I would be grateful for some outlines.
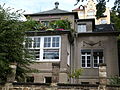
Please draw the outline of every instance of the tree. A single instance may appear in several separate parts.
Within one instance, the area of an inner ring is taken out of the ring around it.
[[[98,4],[96,6],[97,11],[96,14],[96,18],[99,19],[102,15],[103,17],[103,14],[106,10],[106,1],[104,0],[99,0]]]
[[[76,83],[78,83],[78,80],[80,76],[81,74],[82,76],[83,70],[82,68],[78,68],[80,69],[75,69],[70,75],[69,73],[69,77],[70,77],[76,80]]]
[[[110,17],[111,19],[111,24],[112,22],[115,26],[115,29],[118,31],[120,31],[120,19],[119,15],[118,15],[116,10],[112,10],[111,13]]]
[[[16,63],[17,65],[16,76],[16,80],[21,81],[23,80],[26,74],[26,73],[29,69],[28,67],[31,61],[28,58],[30,57],[26,49],[23,44],[23,41],[24,43],[26,33],[25,32],[29,29],[26,24],[26,23],[23,22],[18,19],[20,18],[22,13],[19,13],[19,9],[18,11],[14,11],[12,12],[10,7],[9,9],[9,7],[5,9],[3,4],[3,6],[0,5],[0,82],[5,82],[7,81],[7,77],[12,73],[12,69],[11,69],[10,65]]]
[[[120,19],[120,0],[115,0],[114,4],[114,8],[113,6],[112,10],[117,12]]]

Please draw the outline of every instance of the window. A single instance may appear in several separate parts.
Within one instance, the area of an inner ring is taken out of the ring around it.
[[[40,37],[33,37],[35,38],[31,37],[28,37],[26,40],[26,42],[25,47],[28,48],[30,55],[34,58],[36,59],[34,60],[39,60],[40,58],[40,39],[41,41]]]
[[[30,76],[29,75],[26,79],[26,82],[34,82],[34,77]]]
[[[107,24],[107,20],[105,19],[101,19],[101,24]]]
[[[49,26],[49,21],[41,21],[41,23],[45,25],[45,26]]]
[[[94,10],[89,10],[87,13],[88,16],[94,16]]]
[[[94,67],[98,67],[99,62],[100,63],[103,63],[103,51],[101,50],[93,50],[93,65]]]
[[[35,48],[39,48],[40,46],[40,37],[35,37],[33,42],[34,42],[33,48],[34,47]]]
[[[31,56],[35,58],[35,60],[44,61],[42,60],[47,61],[51,61],[58,60],[56,61],[60,60],[60,36],[36,36],[34,37],[29,37],[28,36],[27,41],[25,45],[27,49],[28,48],[29,51]]]
[[[31,48],[32,46],[32,38],[26,38],[25,47],[27,48]]]
[[[43,59],[55,59],[53,60],[58,59],[59,59],[59,50],[60,42],[59,44],[60,40],[60,37],[45,37],[44,40],[44,46],[43,55]]]
[[[52,83],[52,77],[45,77],[44,82],[47,83]]]
[[[78,32],[86,32],[86,24],[78,24]]]
[[[95,49],[94,50],[87,50],[86,48],[85,50],[81,50],[81,67],[83,67],[83,68],[89,68],[93,66],[94,68],[97,68],[100,63],[104,63],[104,61],[103,61],[103,50]],[[92,64],[94,64],[92,65]],[[92,63],[93,62],[93,63]]]
[[[82,16],[84,16],[84,12],[82,11],[80,11],[79,15]]]
[[[59,59],[59,49],[44,49],[43,58],[44,59]]]
[[[89,84],[89,82],[81,82],[81,84]]]
[[[91,54],[90,50],[82,50],[81,52],[81,56],[82,60],[81,58],[82,62],[82,67],[89,68],[91,67]]]
[[[51,37],[45,37],[44,40],[44,47],[50,47],[51,45]]]

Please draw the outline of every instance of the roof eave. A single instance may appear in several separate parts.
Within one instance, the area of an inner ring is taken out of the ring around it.
[[[116,31],[112,31],[110,32],[88,32],[78,33],[78,36],[84,36],[82,35],[91,36],[91,35],[95,36],[97,35],[98,36],[119,36],[120,34],[120,32]]]

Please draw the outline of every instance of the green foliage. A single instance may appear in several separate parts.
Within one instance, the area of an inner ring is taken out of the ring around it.
[[[98,4],[96,6],[97,11],[96,14],[96,18],[99,19],[102,15],[103,17],[103,14],[106,10],[106,1],[104,0],[99,0]]]
[[[115,29],[118,31],[120,31],[120,19],[117,13],[117,11],[113,10],[111,12],[111,17],[110,15],[111,20],[111,24],[112,22],[115,26]]]
[[[76,70],[71,73],[73,74],[69,74],[69,77],[73,78],[78,79],[81,74],[82,76],[83,70],[84,69],[79,68],[81,69],[74,69]]]
[[[38,30],[36,31],[43,30],[49,30],[62,29],[71,30],[71,25],[70,27],[71,23],[66,19],[67,20],[58,20],[49,22],[48,26],[44,25],[44,23],[41,23],[31,19],[30,17],[27,17],[27,21],[25,23],[25,28],[26,26],[28,30],[33,30],[31,31]]]
[[[120,77],[116,76],[114,76],[109,79],[111,85],[120,85]]]
[[[60,28],[61,29],[67,29],[65,30],[70,29],[71,29],[71,26],[69,25],[71,25],[69,21],[67,19],[65,20],[58,20],[50,22],[50,27],[54,29]]]
[[[25,28],[26,26],[29,31],[32,30],[30,31],[37,30],[44,30],[48,28],[48,27],[41,23],[32,19],[32,18],[28,16],[27,19],[27,21],[25,23]]]
[[[120,19],[120,0],[115,0],[114,4],[114,8],[113,6],[112,10],[117,12]]]
[[[17,80],[23,78],[26,72],[27,69],[28,71],[28,69],[27,65],[28,66],[30,62],[27,58],[29,57],[28,53],[23,44],[26,30],[27,30],[27,27],[24,26],[27,24],[21,21],[19,21],[20,17],[22,13],[20,14],[17,10],[16,12],[12,12],[10,8],[4,9],[1,5],[0,8],[0,82],[6,82],[7,78],[11,72],[11,68],[9,67],[11,63],[17,63],[17,67],[16,78]]]

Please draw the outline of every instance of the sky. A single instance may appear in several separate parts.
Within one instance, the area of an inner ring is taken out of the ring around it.
[[[87,3],[86,0],[84,0],[85,2],[79,2],[78,5],[75,6],[74,5],[76,2],[76,0],[4,0],[0,0],[0,5],[3,5],[5,2],[5,6],[3,7],[10,7],[16,9],[14,10],[18,10],[22,9],[24,11],[25,9],[25,14],[30,14],[39,12],[49,10],[54,8],[55,7],[54,3],[57,1],[59,2],[59,9],[70,11],[71,11],[76,8],[80,6],[79,5],[85,5],[85,3]],[[107,3],[107,7],[111,7],[110,8],[114,5],[114,1],[116,0],[111,0]],[[93,0],[95,1],[97,0]]]

